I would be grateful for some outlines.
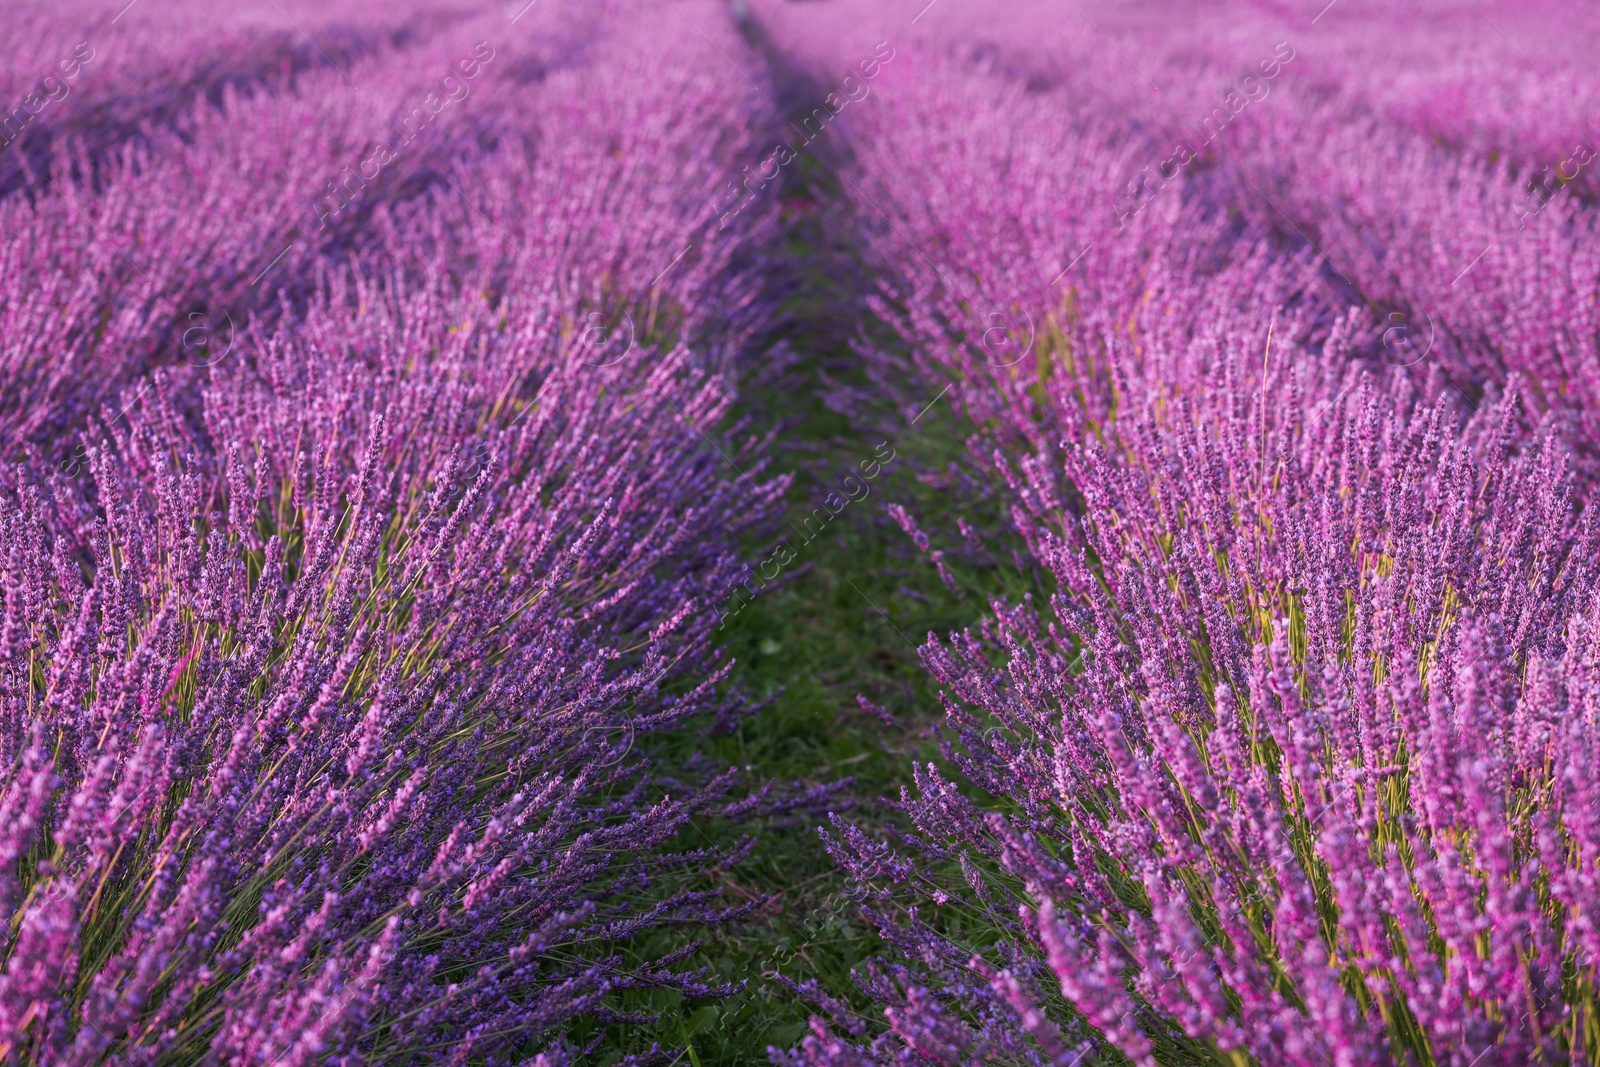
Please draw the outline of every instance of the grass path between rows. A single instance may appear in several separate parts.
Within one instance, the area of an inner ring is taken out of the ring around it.
[[[1022,577],[1011,563],[969,571],[976,595],[956,596],[885,511],[897,502],[937,531],[953,535],[956,517],[987,508],[950,470],[966,456],[966,425],[939,400],[911,425],[885,401],[880,411],[848,417],[828,405],[830,392],[841,385],[865,388],[869,379],[850,343],[861,335],[892,345],[887,328],[870,314],[863,298],[868,280],[839,191],[837,169],[847,163],[842,142],[831,129],[786,169],[781,190],[762,208],[780,213],[784,251],[767,284],[778,311],[769,334],[751,347],[761,365],[744,368],[737,412],[756,433],[777,429],[769,471],[794,471],[786,525],[770,536],[790,536],[796,559],[724,628],[726,647],[738,661],[733,682],[768,705],[723,737],[689,733],[650,739],[640,746],[665,769],[699,756],[748,768],[749,781],[810,785],[854,779],[832,804],[855,821],[884,829],[896,822],[893,801],[910,780],[913,760],[938,759],[938,705],[915,652],[928,635],[969,626],[983,613],[987,592],[1017,587]],[[801,1038],[810,1010],[770,977],[815,978],[836,995],[850,995],[850,970],[881,951],[882,944],[845,895],[846,884],[821,845],[816,817],[796,816],[757,827],[757,844],[722,887],[728,900],[770,898],[753,915],[708,933],[693,963],[748,985],[725,1002],[685,1003],[677,993],[632,994],[627,1006],[661,1015],[653,1027],[590,1024],[569,1034],[579,1045],[599,1039],[596,1062],[606,1065],[657,1043],[690,1067],[766,1064],[768,1046],[788,1047]],[[805,522],[848,475],[887,453],[895,457],[819,533]],[[822,92],[766,48],[785,112],[807,114]],[[682,836],[682,848],[729,844],[739,832],[709,820]],[[643,960],[673,947],[673,931],[629,947]],[[768,555],[767,542],[745,545],[752,570]],[[858,707],[857,693],[885,709],[892,723]],[[900,424],[892,433],[862,428]]]

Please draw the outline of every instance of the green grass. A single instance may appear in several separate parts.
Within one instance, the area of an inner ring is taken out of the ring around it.
[[[853,805],[850,817],[870,822],[890,816],[875,800],[909,782],[912,761],[937,755],[931,729],[938,707],[915,651],[930,630],[943,633],[972,623],[982,608],[980,600],[959,600],[941,584],[933,568],[883,512],[892,500],[923,513],[942,511],[948,501],[913,477],[916,469],[955,440],[949,421],[931,419],[925,440],[895,443],[897,458],[872,482],[869,496],[849,504],[810,544],[795,536],[796,558],[782,578],[729,620],[724,643],[738,662],[733,682],[770,705],[724,737],[684,734],[650,739],[639,747],[668,768],[699,752],[719,762],[746,767],[751,785],[774,779],[811,785],[852,777],[855,782],[838,799]],[[767,1045],[789,1046],[800,1037],[810,1011],[765,976],[776,969],[798,980],[814,976],[838,994],[850,990],[849,969],[878,952],[880,944],[841,895],[846,883],[822,848],[814,820],[799,816],[788,827],[760,828],[756,850],[731,873],[728,896],[771,897],[770,903],[738,923],[709,932],[696,964],[750,984],[745,992],[721,1004],[685,1005],[676,994],[639,997],[627,1004],[663,1013],[662,1023],[648,1028],[610,1027],[603,1046],[614,1055],[648,1048],[652,1041],[686,1050],[684,1061],[702,1066],[765,1063]],[[790,517],[797,522],[829,492],[814,470],[853,466],[879,443],[854,437],[812,396],[800,425],[789,428],[779,442],[780,468],[797,469]],[[733,841],[744,829],[707,820],[678,843],[685,848]],[[631,946],[642,957],[668,949],[684,932],[674,929]],[[857,706],[857,692],[890,711],[896,723],[891,727]],[[763,544],[752,544],[747,559],[763,559]],[[782,398],[791,408],[800,398],[790,394]]]
[[[884,440],[826,406],[823,378],[862,387],[867,381],[847,341],[861,327],[886,340],[886,327],[865,317],[858,296],[864,272],[819,202],[831,197],[834,179],[827,166],[809,154],[792,166],[782,200],[789,277],[768,346],[784,344],[799,360],[784,372],[747,382],[736,414],[756,428],[779,427],[771,470],[796,472],[787,523],[744,548],[752,568],[769,553],[772,539],[789,535],[797,556],[780,577],[731,619],[721,635],[738,664],[731,682],[770,704],[723,737],[690,731],[643,740],[638,749],[667,770],[697,754],[747,768],[751,787],[769,780],[810,785],[854,778],[837,799],[853,821],[880,826],[896,816],[877,800],[909,784],[913,760],[936,759],[939,705],[915,652],[930,631],[941,634],[970,625],[985,611],[985,592],[1028,585],[1010,564],[967,570],[979,595],[960,598],[944,587],[933,566],[884,512],[886,503],[902,503],[946,548],[953,546],[958,513],[997,525],[996,502],[953,496],[939,474],[964,457],[968,425],[941,402],[888,442],[897,455],[870,484],[869,496],[850,503],[809,543],[799,533],[803,518]],[[797,980],[815,977],[835,995],[851,995],[850,970],[881,951],[880,941],[843,894],[847,883],[822,848],[815,819],[799,816],[781,825],[759,826],[752,854],[725,875],[728,901],[768,899],[757,911],[729,925],[699,933],[706,941],[692,964],[748,985],[725,1002],[688,1003],[677,992],[627,993],[616,1006],[659,1013],[655,1026],[580,1024],[567,1031],[574,1044],[600,1040],[596,1062],[606,1064],[659,1043],[674,1061],[699,1066],[767,1063],[767,1046],[793,1046],[812,1011],[768,977],[777,970]],[[708,818],[680,837],[681,848],[729,844],[749,829]],[[687,932],[671,927],[617,948],[631,959],[646,960],[680,945]],[[858,707],[858,692],[893,714],[893,726]],[[866,422],[891,426],[897,421],[887,403]]]

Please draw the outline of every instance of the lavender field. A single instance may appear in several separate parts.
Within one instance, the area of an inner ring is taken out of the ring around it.
[[[3,1064],[942,1067],[1600,1066],[1600,43],[1600,18],[1582,5],[1506,0],[391,0],[14,0],[0,68],[0,1053]]]

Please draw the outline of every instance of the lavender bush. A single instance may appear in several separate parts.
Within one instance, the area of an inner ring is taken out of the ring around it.
[[[1016,533],[1051,578],[1042,600],[993,604],[979,627],[923,646],[923,662],[945,691],[947,769],[922,764],[903,802],[912,832],[886,839],[839,819],[826,839],[894,953],[856,976],[868,1013],[814,985],[798,987],[832,1019],[777,1063],[1453,1063],[1597,1062],[1594,907],[1591,666],[1596,607],[1589,447],[1593,218],[1578,184],[1521,239],[1513,216],[1526,159],[1475,156],[1507,134],[1504,103],[1480,125],[1451,112],[1448,143],[1434,141],[1449,105],[1382,84],[1358,43],[1403,30],[1354,5],[1339,27],[1311,29],[1274,14],[1221,8],[1184,24],[1095,9],[1064,33],[1026,6],[996,18],[953,3],[929,12],[770,8],[772,23],[820,68],[842,66],[860,38],[899,33],[897,64],[848,134],[855,168],[844,188],[883,283],[878,309],[905,342],[899,349],[862,343],[879,387],[901,394],[908,417],[943,388],[973,421],[972,460],[1001,481]],[[1425,59],[1407,86],[1458,79],[1505,42],[1449,20],[1445,62]],[[1207,97],[1162,92],[1159,83],[1227,87],[1251,67],[1257,93],[1199,135]],[[1502,253],[1495,271],[1440,273],[1444,261],[1479,235]],[[942,570],[949,556],[903,513],[896,515]],[[1535,72],[1504,76],[1533,100]],[[1550,40],[1562,22],[1529,19]]]
[[[737,858],[738,846],[683,851],[674,841],[692,817],[723,812],[734,771],[657,774],[631,748],[636,737],[699,719],[724,726],[746,710],[711,639],[718,606],[736,580],[736,538],[766,524],[786,481],[767,477],[756,445],[723,435],[732,359],[758,309],[734,258],[758,256],[759,215],[685,259],[712,209],[667,182],[725,169],[745,136],[707,99],[708,64],[743,45],[723,20],[712,42],[668,10],[556,8],[518,31],[498,10],[444,21],[427,12],[295,5],[281,19],[314,44],[310,61],[282,28],[225,18],[225,40],[191,4],[96,26],[104,88],[58,99],[22,135],[1,210],[10,267],[44,286],[6,286],[0,567],[4,839],[0,1047],[17,1063],[567,1063],[562,1026],[579,1015],[628,1023],[616,994],[651,987],[716,998],[736,988],[688,966],[693,940],[640,966],[620,951],[638,931],[737,915],[701,878]],[[33,15],[62,41],[79,12]],[[471,90],[447,110],[436,96],[442,75]]]
[[[832,848],[863,885],[885,935],[939,979],[898,968],[868,986],[897,1005],[892,1027],[908,1045],[939,1063],[1002,1050],[1028,1030],[1043,1062],[1071,1058],[1104,1041],[1140,1063],[1193,1038],[1276,1062],[1525,1062],[1591,1055],[1595,948],[1587,934],[1595,867],[1586,842],[1595,801],[1584,770],[1594,725],[1582,708],[1595,606],[1592,521],[1573,516],[1560,460],[1536,443],[1510,458],[1504,416],[1475,463],[1470,442],[1445,429],[1442,407],[1399,407],[1368,387],[1333,405],[1335,450],[1307,457],[1318,428],[1294,414],[1230,457],[1225,441],[1252,442],[1254,395],[1216,382],[1231,411],[1207,412],[1185,403],[1168,425],[1141,418],[1112,452],[1085,448],[1070,468],[1080,515],[1042,474],[1018,477],[1031,545],[1059,582],[1048,612],[998,603],[981,632],[928,645],[923,659],[949,692],[950,758],[969,781],[1008,804],[989,814],[927,766],[907,807],[920,835],[896,853],[842,826]],[[908,891],[936,902],[929,911],[990,918],[999,947],[942,933],[940,920],[896,908]],[[1072,1008],[1049,1022],[1047,984]],[[957,1009],[996,1021],[975,1031],[960,1025]],[[966,870],[968,885],[938,877],[948,865]]]

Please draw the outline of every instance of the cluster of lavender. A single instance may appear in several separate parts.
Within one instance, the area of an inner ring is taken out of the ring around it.
[[[1537,109],[1583,73],[1559,12],[1527,13],[1505,29],[1551,45],[1520,61],[1487,13],[1416,20],[1420,33],[1366,4],[1291,17],[1223,5],[1199,15],[1089,7],[1064,22],[1035,5],[995,11],[949,0],[939,5],[761,7],[777,38],[827,72],[870,38],[894,41],[898,60],[839,131],[852,150],[846,193],[884,287],[876,306],[905,342],[900,352],[862,345],[881,388],[896,391],[910,413],[944,387],[973,423],[972,458],[1004,484],[1013,528],[1054,581],[1044,603],[996,603],[980,627],[924,646],[925,666],[944,687],[950,773],[922,765],[903,803],[913,831],[885,842],[840,819],[826,838],[893,953],[856,975],[868,1012],[809,983],[797,987],[830,1017],[779,1064],[1080,1063],[1502,1064],[1600,1062],[1600,794],[1593,782],[1600,585],[1593,494],[1596,218],[1572,159],[1533,225],[1517,225],[1534,159],[1514,155],[1585,136]],[[1281,40],[1295,50],[1262,99],[1234,108],[1229,94]],[[1494,68],[1500,90],[1481,125],[1452,104],[1477,71]],[[1364,46],[1381,41],[1382,55],[1418,57],[1403,75],[1375,65]],[[1214,100],[1226,118],[1197,131]]]
[[[755,446],[712,436],[728,406],[730,362],[760,313],[748,271],[765,225],[756,214],[720,234],[703,194],[753,148],[729,112],[761,119],[762,91],[734,95],[714,72],[733,55],[759,69],[715,4],[546,4],[514,21],[496,5],[478,12],[281,2],[246,20],[195,3],[132,6],[112,20],[67,6],[29,16],[41,32],[19,47],[53,63],[58,44],[92,37],[97,58],[17,138],[0,179],[0,241],[10,282],[0,289],[0,436],[7,464],[0,486],[0,1047],[9,1063],[567,1063],[560,1026],[579,1014],[627,1022],[614,994],[653,987],[712,997],[729,989],[684,964],[695,944],[625,967],[620,946],[641,929],[731,915],[690,877],[729,860],[727,851],[673,846],[692,816],[724,810],[732,772],[664,782],[630,749],[635,736],[702,716],[724,724],[741,709],[711,640],[717,609],[739,570],[734,538],[771,515],[785,482],[764,476]],[[437,94],[471,57],[471,91],[445,107]],[[411,134],[379,169],[364,164],[403,127]]]

